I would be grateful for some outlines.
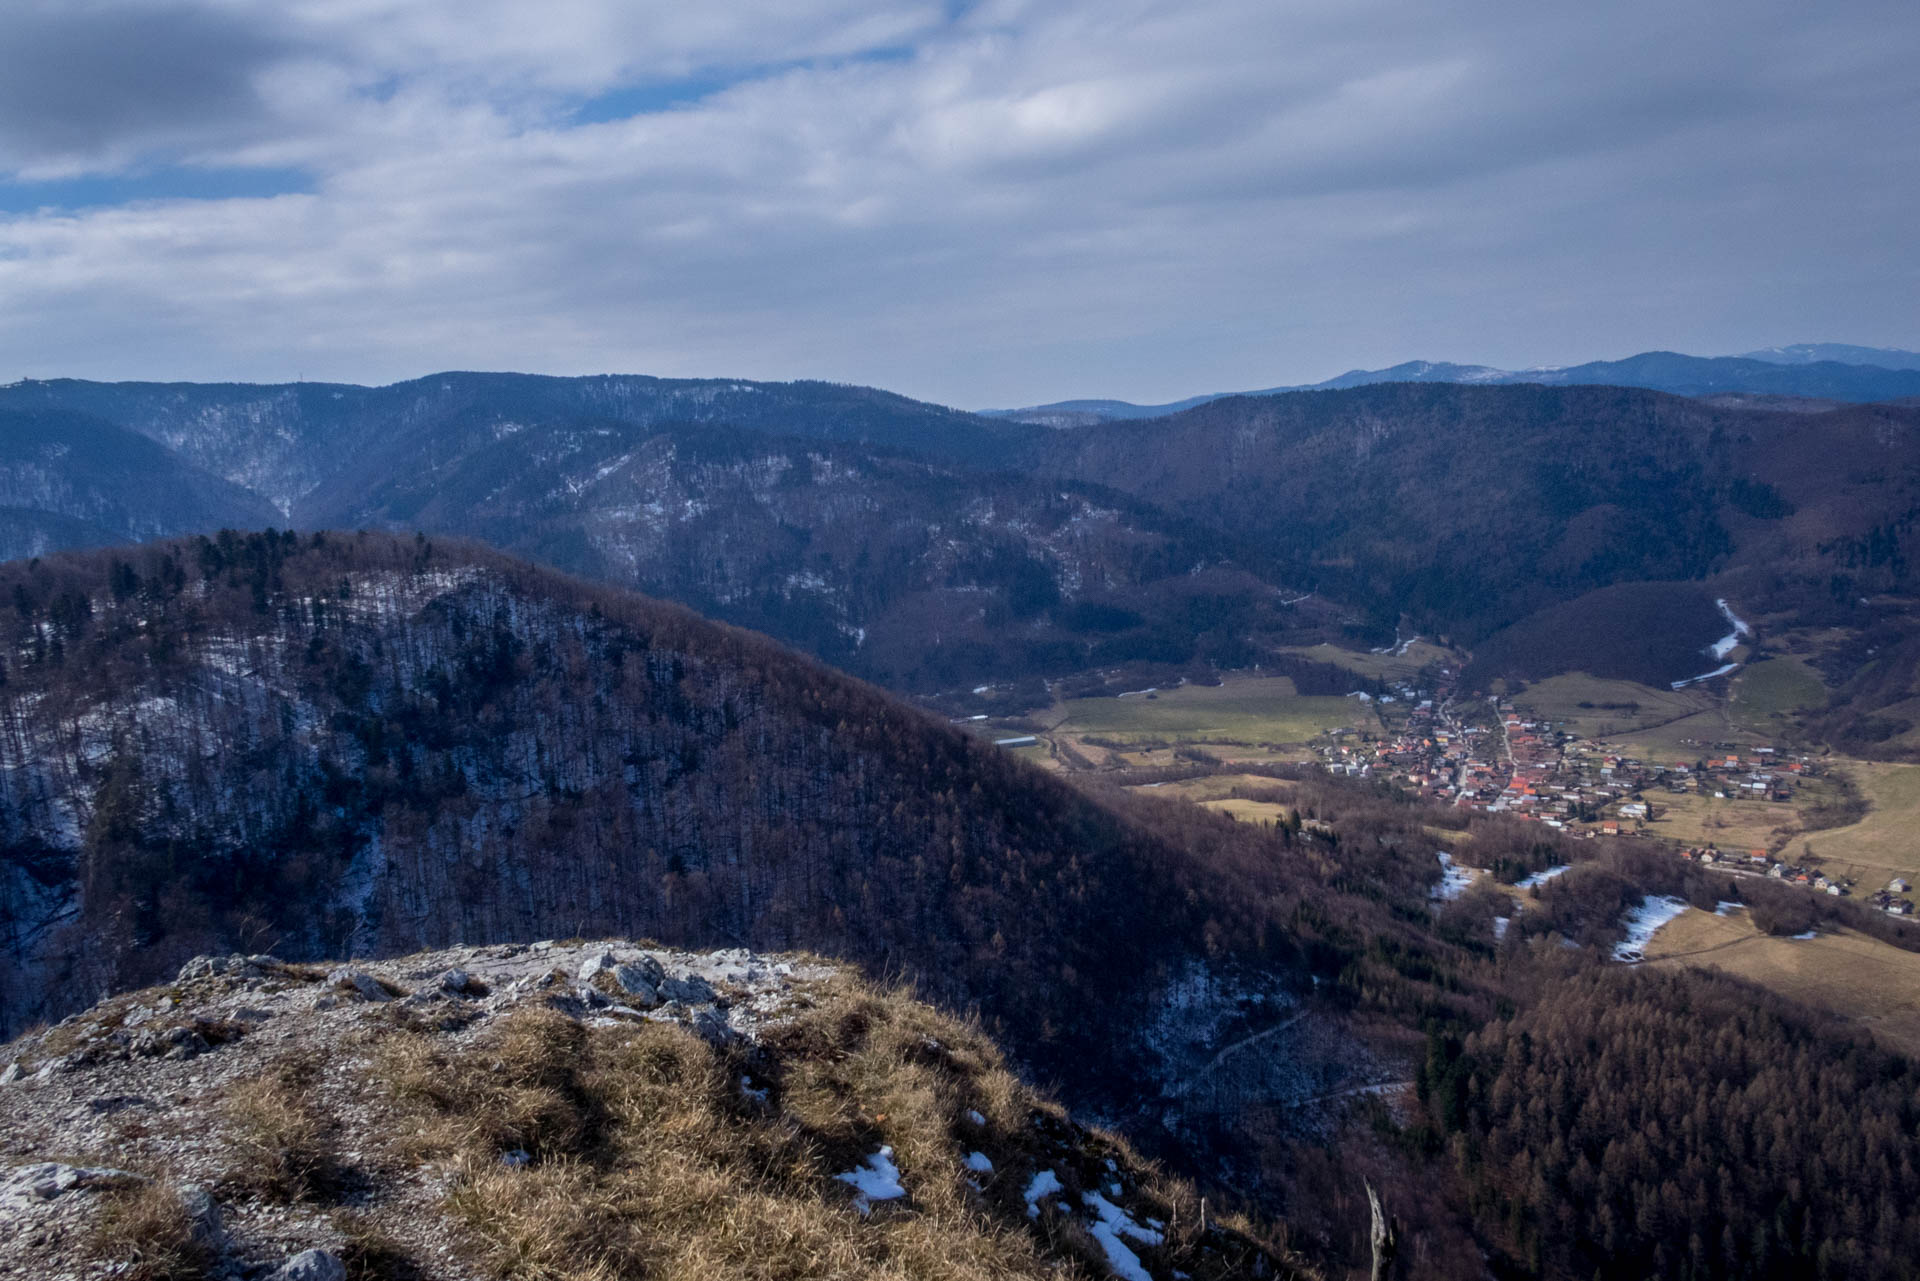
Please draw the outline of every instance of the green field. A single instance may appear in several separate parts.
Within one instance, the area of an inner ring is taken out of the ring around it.
[[[1410,678],[1430,664],[1437,663],[1458,668],[1464,662],[1461,655],[1430,642],[1418,640],[1408,646],[1404,655],[1376,654],[1345,649],[1326,643],[1310,647],[1289,647],[1280,651],[1314,661],[1340,667],[1367,678],[1391,681]]]
[[[1657,727],[1711,711],[1715,701],[1709,693],[1692,689],[1675,691],[1627,681],[1597,678],[1583,673],[1569,673],[1535,682],[1513,698],[1514,705],[1535,718],[1562,723],[1581,738],[1609,740],[1649,732]]]
[[[1348,726],[1377,731],[1380,723],[1369,705],[1352,698],[1299,696],[1289,679],[1250,677],[1230,678],[1219,686],[1189,686],[1159,691],[1152,697],[1070,699],[1057,705],[1053,733],[1109,739],[1121,742],[1158,741],[1186,744],[1294,744],[1307,742],[1335,727]]]
[[[1791,727],[1787,720],[1796,712],[1820,706],[1826,698],[1826,689],[1816,673],[1801,659],[1793,657],[1776,657],[1754,664],[1736,675],[1733,681],[1729,715],[1734,723],[1755,731],[1779,733]]]

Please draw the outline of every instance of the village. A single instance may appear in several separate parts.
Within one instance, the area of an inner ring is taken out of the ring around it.
[[[1653,827],[1675,799],[1695,795],[1753,805],[1789,805],[1803,785],[1823,774],[1818,757],[1762,746],[1686,741],[1693,759],[1643,760],[1577,736],[1562,725],[1529,718],[1504,697],[1459,702],[1450,672],[1440,669],[1428,689],[1401,681],[1388,693],[1351,695],[1374,704],[1385,734],[1336,728],[1315,748],[1327,770],[1336,774],[1384,780],[1438,803],[1537,822],[1572,835],[1593,838],[1633,835],[1672,843],[1678,857],[1744,875],[1766,876],[1835,896],[1865,894],[1870,905],[1895,916],[1911,916],[1916,909],[1904,878],[1872,889],[1784,859],[1765,848],[1729,849],[1677,840]]]

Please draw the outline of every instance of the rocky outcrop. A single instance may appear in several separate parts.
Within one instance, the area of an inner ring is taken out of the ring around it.
[[[500,1250],[600,1250],[533,1236],[545,1216],[596,1215],[609,1250],[655,1249],[654,1228],[630,1228],[618,1206],[643,1214],[664,1195],[660,1181],[692,1177],[719,1239],[742,1223],[731,1202],[803,1217],[815,1243],[859,1276],[926,1230],[944,1233],[943,1255],[979,1250],[998,1276],[1104,1275],[1156,1279],[1287,1275],[1285,1255],[1200,1216],[1198,1197],[1017,1085],[979,1034],[897,994],[879,994],[829,963],[743,951],[677,952],[616,940],[461,948],[337,966],[291,965],[265,955],[193,958],[168,985],[118,996],[0,1050],[12,1070],[0,1091],[0,1275],[60,1281],[124,1272],[241,1281],[343,1281],[350,1275],[462,1281],[499,1272]],[[668,1160],[638,1183],[626,1166],[637,1143],[650,1153],[703,1125],[717,1128],[694,1148],[697,1172]],[[146,1055],[142,1038],[182,1031],[206,1044],[192,1055]],[[678,1219],[659,1230],[677,1233],[700,1256],[702,1224]],[[747,1134],[748,1172],[713,1154]]]

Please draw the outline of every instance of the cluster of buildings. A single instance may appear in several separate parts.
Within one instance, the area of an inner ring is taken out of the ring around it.
[[[1664,797],[1693,793],[1783,803],[1791,801],[1799,784],[1818,770],[1812,758],[1781,753],[1770,747],[1742,747],[1732,744],[1693,744],[1694,760],[1653,763],[1608,750],[1551,723],[1530,719],[1502,699],[1477,705],[1479,716],[1456,715],[1448,687],[1433,690],[1399,689],[1401,703],[1409,709],[1394,732],[1380,737],[1337,730],[1318,751],[1332,773],[1383,778],[1437,802],[1540,821],[1550,826],[1614,836],[1658,817]]]
[[[1562,725],[1531,719],[1503,699],[1477,703],[1464,715],[1454,708],[1452,687],[1444,682],[1431,691],[1400,685],[1383,701],[1399,704],[1382,720],[1396,727],[1382,735],[1336,730],[1317,749],[1325,766],[1334,773],[1383,779],[1436,802],[1514,816],[1594,838],[1638,832],[1676,798],[1693,794],[1763,804],[1791,803],[1799,786],[1822,772],[1817,759],[1764,746],[1682,741],[1682,754],[1694,758],[1660,763],[1624,755],[1568,732]],[[1681,849],[1680,857],[1733,872],[1782,880],[1837,897],[1858,891],[1853,881],[1831,878],[1816,868],[1783,862],[1764,849],[1726,851],[1708,845]],[[1897,878],[1868,897],[1870,905],[1897,917],[1916,912],[1907,881]]]
[[[1848,878],[1830,877],[1817,868],[1789,863],[1775,858],[1767,850],[1726,851],[1710,846],[1682,848],[1679,857],[1723,870],[1786,881],[1832,896],[1850,896],[1858,889],[1858,881]],[[1907,879],[1896,877],[1883,888],[1872,892],[1866,900],[1870,906],[1896,916],[1911,916],[1916,905],[1907,895],[1911,888]]]

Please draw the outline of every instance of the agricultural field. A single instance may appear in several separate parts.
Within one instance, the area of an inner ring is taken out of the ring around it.
[[[1800,858],[1810,853],[1820,856],[1829,872],[1858,878],[1863,884],[1879,885],[1897,875],[1920,883],[1920,765],[1847,760],[1841,767],[1852,777],[1871,808],[1862,821],[1845,827],[1807,833],[1790,843],[1788,857]]]
[[[1268,794],[1289,792],[1296,784],[1255,775],[1219,774],[1175,782],[1145,785],[1134,790],[1150,794],[1184,799],[1243,821],[1264,825],[1272,825],[1287,817],[1290,811],[1287,805],[1273,800],[1255,800],[1231,795],[1238,790],[1256,790]]]
[[[1436,663],[1459,670],[1465,660],[1460,653],[1423,640],[1415,640],[1401,653],[1375,653],[1350,650],[1326,643],[1310,647],[1288,647],[1279,651],[1314,661],[1340,667],[1366,678],[1391,682],[1412,678],[1428,666]]]
[[[1909,1054],[1920,1054],[1920,956],[1847,930],[1807,939],[1769,937],[1756,930],[1743,910],[1724,916],[1689,910],[1662,928],[1645,949],[1649,964],[1680,964],[1717,969],[1755,982],[1781,994],[1859,1022],[1889,1046]]]
[[[1780,738],[1777,732],[1758,732],[1737,726],[1730,720],[1725,706],[1713,706],[1698,713],[1659,725],[1618,733],[1605,740],[1606,745],[1613,750],[1648,761],[1669,763],[1697,761],[1706,751],[1702,744],[1728,743],[1741,750],[1757,746],[1778,745]]]
[[[1231,747],[1278,747],[1308,743],[1330,729],[1346,726],[1378,732],[1381,724],[1369,705],[1353,698],[1299,695],[1288,678],[1233,674],[1217,687],[1192,685],[1117,698],[1087,698],[1067,700],[1056,705],[1052,734],[1097,739],[1124,745],[1221,745]]]
[[[1603,679],[1573,672],[1536,682],[1512,698],[1515,705],[1533,718],[1564,723],[1571,732],[1583,738],[1613,740],[1633,736],[1667,724],[1711,712],[1716,702],[1711,695],[1696,688],[1678,691],[1660,689],[1630,681]]]
[[[1174,797],[1202,803],[1231,799],[1235,790],[1250,789],[1285,793],[1298,786],[1291,781],[1246,774],[1215,774],[1180,781],[1142,785],[1133,790]]]
[[[1201,801],[1201,807],[1225,814],[1239,821],[1264,826],[1272,826],[1285,820],[1290,812],[1287,806],[1272,802],[1235,798]]]
[[[1718,799],[1709,794],[1672,795],[1652,790],[1646,794],[1659,817],[1648,823],[1643,834],[1688,845],[1714,845],[1724,850],[1779,849],[1804,827],[1801,806],[1817,802],[1821,794],[1816,783],[1803,786],[1795,802],[1777,803],[1761,799]]]
[[[1734,725],[1757,732],[1783,735],[1792,733],[1794,714],[1821,706],[1827,697],[1826,688],[1814,670],[1799,657],[1784,656],[1766,659],[1744,669],[1733,677],[1728,717]]]

